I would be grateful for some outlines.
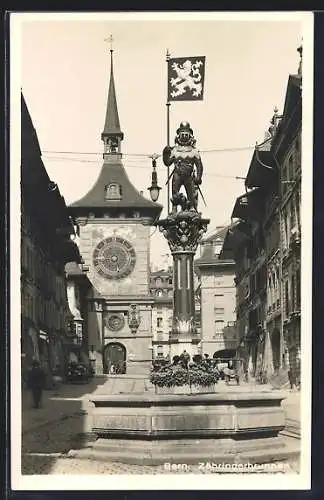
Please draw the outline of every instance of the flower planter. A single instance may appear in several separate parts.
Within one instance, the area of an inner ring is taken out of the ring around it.
[[[190,388],[189,384],[188,384],[180,386],[164,387],[155,386],[155,390],[156,394],[195,394],[210,393],[214,393],[215,389],[214,385],[204,386],[197,386],[192,385]]]
[[[156,394],[189,394],[191,393],[190,386],[188,385],[183,385],[181,386],[163,387],[155,386],[155,390]]]
[[[214,384],[208,386],[194,385],[191,386],[191,393],[194,394],[210,393],[214,393],[215,392],[215,388]]]
[[[179,386],[175,386],[171,389],[173,389],[173,394],[190,394],[191,392],[190,386],[187,384],[185,385]]]

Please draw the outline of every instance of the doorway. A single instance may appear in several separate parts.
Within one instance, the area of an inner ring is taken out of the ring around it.
[[[120,343],[114,342],[115,343],[110,343],[106,345],[104,349],[103,360],[103,369],[104,373],[109,374],[126,374],[126,349],[124,345]]]

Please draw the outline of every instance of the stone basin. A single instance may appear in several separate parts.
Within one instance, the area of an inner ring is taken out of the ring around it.
[[[168,462],[175,463],[197,463],[203,461],[238,463],[261,463],[282,460],[298,454],[299,450],[297,445],[291,447],[283,437],[278,435],[285,426],[285,414],[281,404],[287,395],[277,392],[254,392],[227,392],[208,394],[143,394],[97,395],[90,398],[94,405],[92,419],[92,429],[98,438],[91,446],[81,453],[89,458],[118,461],[129,463],[156,465]]]

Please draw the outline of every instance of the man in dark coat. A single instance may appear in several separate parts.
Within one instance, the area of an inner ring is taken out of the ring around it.
[[[34,408],[39,409],[42,397],[42,392],[44,388],[45,384],[45,373],[40,364],[37,360],[34,360],[31,369],[29,373],[28,384],[30,389],[32,393],[33,401]]]

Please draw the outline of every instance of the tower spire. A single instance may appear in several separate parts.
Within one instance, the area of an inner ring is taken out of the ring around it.
[[[115,87],[113,67],[113,50],[112,45],[113,39],[111,35],[107,40],[110,44],[110,58],[111,64],[109,89],[104,129],[101,135],[101,138],[104,143],[104,159],[107,154],[121,154],[121,142],[124,136],[120,128],[119,116],[118,111]]]

